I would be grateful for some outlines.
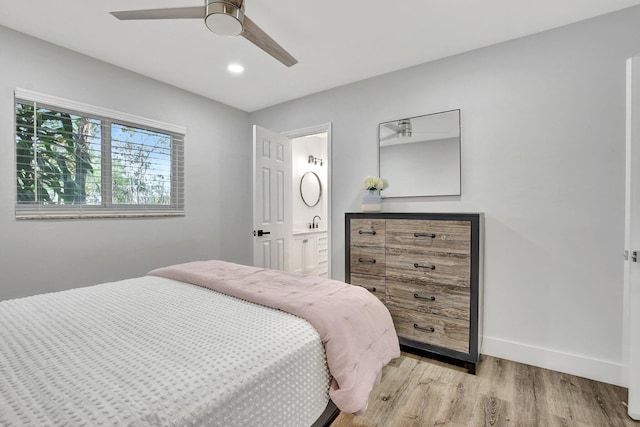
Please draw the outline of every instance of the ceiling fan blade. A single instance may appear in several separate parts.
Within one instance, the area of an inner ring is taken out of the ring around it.
[[[157,19],[193,19],[197,18],[204,19],[205,15],[205,7],[199,6],[193,7],[170,8],[162,9],[133,10],[125,11],[118,11],[110,12],[113,16],[121,20],[134,20]]]
[[[245,15],[244,20],[244,29],[241,35],[245,38],[288,67],[295,65],[298,61],[283,48],[278,44]]]
[[[384,126],[391,130],[395,131],[396,132],[401,132],[402,130],[401,128],[394,123],[384,123]]]

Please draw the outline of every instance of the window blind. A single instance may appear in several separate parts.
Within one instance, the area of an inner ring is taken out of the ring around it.
[[[16,219],[157,216],[184,215],[184,140],[186,132],[184,128],[128,114],[24,90],[18,88],[15,92],[16,147]]]

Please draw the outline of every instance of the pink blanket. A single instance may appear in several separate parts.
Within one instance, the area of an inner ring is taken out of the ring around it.
[[[289,312],[305,319],[316,328],[324,345],[329,369],[333,378],[329,393],[332,400],[341,411],[360,415],[366,410],[371,389],[380,381],[382,368],[392,359],[400,356],[399,343],[390,314],[382,303],[363,288],[338,281],[315,277],[292,274],[276,270],[264,269],[214,260],[187,263],[156,269],[147,274],[169,278],[205,287],[252,302]]]

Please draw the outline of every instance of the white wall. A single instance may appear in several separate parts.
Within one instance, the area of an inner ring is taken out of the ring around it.
[[[142,275],[154,267],[191,260],[217,258],[246,263],[251,263],[251,175],[252,155],[250,122],[246,113],[7,29],[0,26],[0,178],[0,300]],[[187,127],[185,146],[186,216],[179,218],[130,220],[16,221],[14,217],[15,173],[13,89],[23,88]]]
[[[252,113],[250,121],[275,130],[284,131],[327,122],[333,123],[332,176],[332,277],[344,278],[344,212],[359,211],[363,177],[377,174],[377,124],[396,118],[461,108],[462,133],[462,196],[383,200],[383,211],[450,212],[480,211],[486,213],[484,335],[482,352],[621,385],[622,307],[622,262],[624,205],[625,59],[640,51],[640,6],[599,18],[370,79]]]

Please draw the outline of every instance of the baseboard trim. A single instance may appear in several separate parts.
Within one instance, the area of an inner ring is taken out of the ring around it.
[[[627,382],[622,375],[623,368],[621,364],[582,356],[510,341],[484,336],[482,343],[481,353],[488,355],[565,373],[624,387],[627,387]]]

